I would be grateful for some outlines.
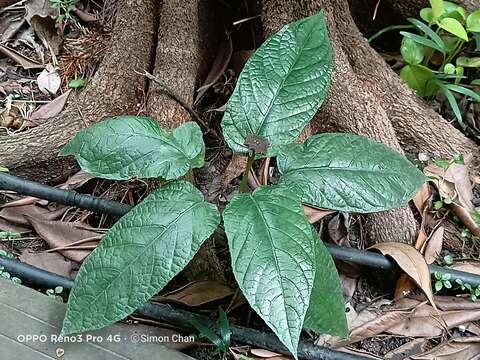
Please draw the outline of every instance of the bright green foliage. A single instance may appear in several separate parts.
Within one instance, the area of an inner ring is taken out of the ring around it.
[[[223,134],[229,147],[238,153],[245,153],[249,150],[245,143],[248,136],[253,135],[266,139],[271,147],[286,144],[295,140],[314,115],[326,97],[332,69],[332,51],[323,14],[319,13],[286,26],[266,41],[248,61],[238,80],[234,91],[229,101],[222,123]]]
[[[348,337],[348,330],[346,318],[343,314],[344,310],[343,297],[338,274],[336,270],[335,265],[328,251],[321,240],[316,235],[316,260],[317,270],[315,276],[314,283],[310,299],[310,303],[305,317],[304,328],[320,333],[326,333],[343,337]],[[329,293],[329,297],[324,295]]]
[[[468,15],[465,10],[457,4],[442,0],[430,0],[431,7],[422,9],[419,14],[422,21],[413,18],[408,20],[416,29],[417,33],[405,31],[400,32],[403,37],[400,51],[405,64],[400,72],[400,76],[420,97],[434,97],[439,91],[444,94],[459,124],[463,126],[463,118],[454,93],[461,94],[478,102],[479,98],[470,87],[476,85],[475,80],[469,84],[462,84],[462,80],[474,73],[468,68],[475,68],[480,67],[479,57],[467,57],[471,52],[471,40],[476,43],[475,52],[480,52],[480,9]],[[378,36],[374,34],[373,39]],[[378,34],[383,33],[382,29]],[[389,28],[399,28],[399,26]]]
[[[250,194],[238,194],[226,207],[223,217],[231,254],[233,271],[240,288],[252,307],[262,318],[291,352],[295,354],[305,315],[307,311],[311,292],[313,287],[316,267],[315,248],[317,240],[308,221],[304,215],[300,202],[295,195],[286,190],[276,187],[263,187]],[[318,264],[321,271],[335,271],[329,267],[333,263]],[[329,308],[331,320],[344,317],[344,312],[333,314]]]
[[[162,178],[166,180],[175,179],[184,175],[191,169],[203,167],[205,148],[200,127],[195,122],[188,122],[169,132],[164,130],[152,119],[146,117],[128,116],[121,116],[103,121],[83,130],[62,149],[59,155],[74,155],[83,170],[101,178],[118,180],[129,179],[136,177],[145,178]]]
[[[81,78],[77,78],[79,79],[74,79],[69,82],[68,87],[72,89],[80,89],[86,86],[86,80]]]
[[[215,328],[209,324],[205,324],[195,319],[192,319],[191,323],[199,332],[199,337],[209,339],[215,346],[217,352],[221,354],[223,359],[226,359],[230,349],[231,337],[231,332],[230,325],[228,319],[224,310],[220,308],[219,311],[219,316]]]
[[[282,187],[291,189],[298,195],[303,202],[322,208],[351,212],[364,213],[382,211],[405,205],[416,193],[426,179],[422,172],[401,155],[381,144],[360,136],[345,134],[332,134],[316,135],[306,140],[305,144],[293,144],[282,147],[277,159],[278,168],[282,175],[279,183]]]
[[[153,192],[144,200],[115,224],[100,244],[84,262],[77,276],[70,296],[62,331],[63,335],[100,328],[122,319],[133,312],[159,291],[176,275],[180,272],[193,257],[205,240],[215,231],[221,219],[215,205],[204,202],[202,194],[192,184],[185,182],[173,182]]]
[[[323,15],[318,14],[286,26],[262,45],[247,63],[228,104],[221,128],[227,143],[236,152],[249,153],[249,165],[254,162],[256,152],[264,156],[279,152],[278,167],[283,174],[279,185],[260,188],[250,195],[247,184],[225,209],[224,223],[232,260],[232,269],[240,288],[251,306],[295,356],[302,328],[344,336],[347,331],[339,278],[332,259],[303,212],[302,201],[344,211],[365,212],[386,210],[404,204],[414,195],[425,179],[408,161],[382,145],[358,136],[343,134],[327,134],[313,137],[303,145],[291,144],[316,112],[327,94],[332,68],[332,52]],[[170,181],[155,191],[118,221],[81,267],[70,296],[63,330],[64,334],[100,328],[128,316],[161,289],[183,269],[219,224],[219,215],[215,206],[205,202],[201,193],[190,183]],[[151,178],[176,179],[203,165],[205,148],[200,129],[195,123],[186,123],[170,132],[163,130],[150,118],[125,116],[101,122],[79,133],[62,151],[61,155],[74,155],[84,171],[109,179]],[[230,332],[226,316],[220,313],[218,332],[204,327],[200,330],[224,354],[228,351]],[[414,67],[421,67],[426,54],[416,40],[418,34],[406,35],[404,52]],[[446,52],[444,42],[428,28],[417,25],[429,38],[427,42]]]

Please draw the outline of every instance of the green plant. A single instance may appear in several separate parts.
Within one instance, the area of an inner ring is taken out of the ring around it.
[[[63,299],[61,295],[63,292],[63,287],[59,286],[58,286],[54,288],[56,289],[48,289],[45,291],[46,295],[55,299],[63,302]]]
[[[451,274],[447,273],[443,274],[439,272],[435,272],[434,274],[435,280],[434,286],[436,291],[438,292],[442,290],[443,288],[450,289],[452,286],[451,281],[450,283]]]
[[[57,22],[63,22],[63,21],[71,19],[72,17],[71,13],[79,2],[81,0],[50,0],[51,7],[57,10],[58,12],[56,19]]]
[[[217,350],[222,356],[223,359],[226,359],[229,352],[231,340],[231,332],[229,322],[225,312],[220,307],[219,312],[219,317],[216,324],[215,328],[211,326],[204,324],[197,320],[192,320],[192,324],[199,332],[199,338],[206,338],[212,342],[215,346]]]
[[[455,282],[460,286],[457,288],[463,291],[468,291],[470,296],[470,300],[473,302],[475,302],[480,296],[480,286],[473,288],[469,283],[465,283],[461,280],[460,279],[456,279]]]
[[[468,80],[480,66],[480,57],[466,57],[471,53],[477,55],[480,50],[480,10],[469,14],[460,6],[449,1],[437,0],[430,0],[431,7],[424,8],[420,12],[420,20],[413,18],[408,19],[412,27],[417,32],[399,31],[403,38],[400,51],[405,64],[400,72],[400,76],[419,96],[426,97],[434,96],[438,91],[444,94],[459,124],[463,126],[462,114],[454,93],[469,97],[476,102],[480,102],[480,95],[471,88],[480,83],[477,79],[470,80],[470,84],[460,84],[464,80]],[[378,37],[377,33],[371,40]],[[388,29],[397,29],[399,26]]]
[[[361,136],[346,134],[324,134],[313,136],[303,144],[292,144],[317,111],[327,94],[332,68],[332,51],[323,15],[318,14],[286,26],[263,44],[247,62],[230,99],[221,125],[227,145],[237,153],[249,155],[240,189],[223,212],[224,226],[232,261],[232,269],[238,284],[248,302],[291,352],[295,355],[302,328],[343,336],[348,336],[339,278],[332,258],[303,213],[302,202],[318,207],[357,213],[377,212],[405,205],[425,182],[425,176],[404,157],[384,146]],[[203,195],[189,182],[176,179],[191,176],[192,169],[203,167],[205,150],[201,129],[196,123],[188,122],[167,133],[154,120],[145,117],[125,116],[103,121],[83,130],[61,151],[61,155],[74,155],[83,170],[106,179],[158,178],[162,184],[115,224],[99,245],[83,263],[71,291],[62,333],[67,334],[100,328],[124,318],[146,302],[183,269],[220,223],[220,214],[215,206],[204,201]],[[281,176],[278,184],[261,187],[249,194],[246,179],[255,159],[275,155]]]
[[[80,89],[86,86],[86,80],[81,78],[77,78],[72,80],[71,80],[68,85],[69,88],[74,89]]]
[[[453,259],[452,255],[445,255],[443,258],[443,262],[446,266],[450,266],[453,265],[454,260]]]
[[[21,284],[22,280],[17,277],[12,277],[10,273],[4,270],[6,269],[2,266],[0,266],[0,277],[7,279],[17,284]],[[10,259],[14,259],[14,255],[4,250],[0,250],[0,256],[6,257]]]

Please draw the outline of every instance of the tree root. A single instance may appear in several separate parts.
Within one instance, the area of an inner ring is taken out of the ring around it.
[[[146,90],[146,82],[143,76],[138,75],[133,71],[149,68],[154,48],[155,0],[120,0],[110,47],[94,77],[83,92],[69,103],[66,110],[59,116],[38,127],[9,136],[0,136],[0,163],[11,170],[16,175],[41,182],[56,183],[60,182],[75,170],[76,166],[72,159],[58,158],[58,152],[79,130],[107,116],[138,113],[139,95]]]

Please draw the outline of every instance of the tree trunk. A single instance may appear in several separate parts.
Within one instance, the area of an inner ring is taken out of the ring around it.
[[[311,125],[311,132],[340,131],[364,135],[379,141],[399,152],[405,149],[432,153],[441,156],[450,157],[457,153],[471,153],[478,158],[478,148],[475,143],[456,130],[409,90],[376,52],[371,48],[358,29],[351,16],[347,0],[317,0],[313,1],[284,0],[280,1],[264,0],[262,10],[262,23],[266,37],[287,23],[311,15],[323,9],[326,17],[334,52],[334,69],[328,98]],[[383,213],[368,215],[366,223],[367,236],[370,242],[387,241],[398,241],[412,243],[416,233],[416,223],[409,208],[402,208]]]
[[[9,136],[0,134],[0,164],[8,168],[15,174],[35,181],[57,183],[63,180],[77,168],[72,159],[58,158],[58,151],[82,128],[105,117],[126,114],[136,114],[139,110],[138,105],[147,85],[144,77],[134,73],[150,68],[153,54],[156,17],[156,0],[119,0],[117,16],[109,48],[104,57],[99,69],[85,90],[76,98],[70,100],[66,110],[58,117],[30,130]]]

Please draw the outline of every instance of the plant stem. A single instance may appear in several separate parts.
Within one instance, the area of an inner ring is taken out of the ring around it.
[[[240,186],[240,193],[244,193],[248,192],[248,176],[253,164],[255,157],[255,152],[251,151],[248,158],[245,170],[243,174],[242,180]]]
[[[370,37],[368,40],[369,44],[371,42],[385,33],[389,31],[398,30],[416,28],[412,25],[392,25],[382,29]]]

